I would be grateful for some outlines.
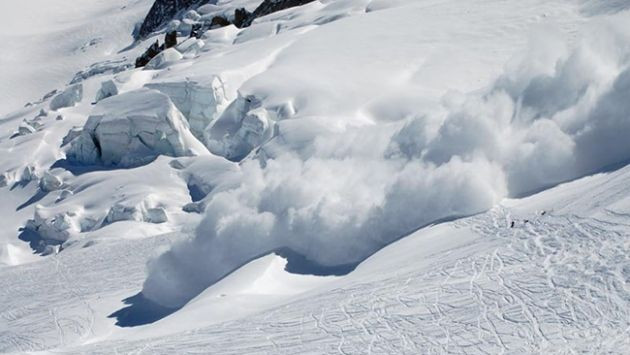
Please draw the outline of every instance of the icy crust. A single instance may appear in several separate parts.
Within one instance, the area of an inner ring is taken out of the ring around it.
[[[208,129],[208,147],[212,153],[223,156],[232,161],[238,161],[242,159],[246,156],[254,149],[270,139],[274,133],[275,122],[271,118],[266,109],[262,107],[262,101],[253,95],[243,96],[239,93],[238,97],[229,105],[219,119]]]
[[[194,80],[150,83],[144,86],[159,91],[166,95],[171,99],[173,103],[186,118],[190,126],[191,131],[200,141],[204,141],[205,131],[217,117],[219,112],[227,102],[225,90],[222,82],[218,76],[202,82]]]
[[[142,89],[105,99],[99,103],[85,125],[80,136],[72,142],[66,156],[72,162],[91,165],[98,164],[120,167],[132,167],[141,165],[151,161],[159,155],[178,156],[189,156],[207,153],[206,149],[190,132],[188,123],[166,95],[154,90]]]

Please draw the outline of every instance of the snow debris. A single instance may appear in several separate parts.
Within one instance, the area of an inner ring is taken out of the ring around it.
[[[105,223],[110,224],[122,221],[134,221],[151,223],[156,224],[164,223],[168,221],[168,217],[164,208],[159,207],[153,208],[146,208],[142,205],[134,205],[130,206],[119,203],[111,207],[105,219]]]
[[[205,45],[204,41],[193,37],[192,37],[181,43],[175,47],[183,56],[185,58],[192,58],[196,56],[201,50]]]
[[[121,221],[143,221],[142,211],[135,206],[126,206],[122,204],[117,204],[111,207],[104,221],[109,224]]]
[[[153,59],[152,58],[149,62],[145,67],[147,69],[152,69],[154,70],[163,69],[176,62],[183,58],[182,54],[174,48],[169,48],[157,54]]]
[[[76,138],[80,136],[83,130],[81,127],[72,127],[68,132],[63,138],[62,141],[62,146],[65,146]]]
[[[76,73],[70,84],[75,84],[88,79],[94,76],[103,74],[108,73],[117,73],[122,72],[133,67],[133,65],[129,63],[124,59],[119,59],[115,60],[108,60],[101,62],[93,64],[87,69]]]
[[[25,183],[35,180],[37,177],[36,170],[34,166],[29,165],[25,167],[24,168],[20,176],[19,181]]]
[[[57,110],[62,108],[71,107],[75,105],[82,100],[83,94],[83,88],[82,84],[74,84],[65,89],[63,92],[55,96],[52,100],[50,104],[50,110]]]
[[[61,242],[65,242],[71,237],[80,231],[80,227],[76,224],[75,219],[76,215],[71,212],[60,213],[47,218],[43,216],[40,209],[36,209],[34,216],[34,218],[27,221],[25,228],[39,234],[44,239]]]
[[[169,22],[166,27],[166,32],[168,33],[173,31],[177,31],[177,30],[181,24],[181,21],[176,19]]]
[[[147,222],[157,224],[164,223],[168,221],[168,218],[166,212],[163,208],[148,208],[144,214],[143,218],[145,222]]]
[[[35,133],[37,130],[27,122],[22,122],[18,128],[16,135],[21,136],[27,135],[30,134]]]
[[[118,87],[115,81],[111,79],[102,82],[101,87],[97,93],[95,100],[95,102],[98,102],[106,98],[113,96],[118,95],[119,91]]]
[[[197,11],[193,10],[190,10],[186,12],[183,17],[184,19],[188,19],[194,21],[199,21],[199,20],[201,17],[199,13]]]
[[[201,213],[205,210],[205,206],[203,202],[192,202],[183,206],[182,209],[184,212],[191,213]]]
[[[73,194],[74,193],[70,190],[65,189],[60,191],[58,196],[55,202],[57,203],[62,201],[72,196]],[[82,229],[83,231],[83,228]]]
[[[243,97],[239,94],[238,98],[234,102],[228,106],[224,112],[210,128],[208,132],[208,146],[211,152],[225,157],[230,160],[235,161],[239,161],[249,154],[253,150],[268,140],[273,136],[274,128],[274,123],[270,118],[268,113],[265,109],[261,107],[261,101],[256,97],[251,95]]]
[[[49,192],[59,190],[62,186],[63,184],[62,179],[54,175],[49,172],[44,172],[43,176],[40,178],[39,185],[41,190],[45,192]]]

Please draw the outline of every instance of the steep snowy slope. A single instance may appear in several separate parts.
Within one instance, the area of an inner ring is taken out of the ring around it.
[[[14,51],[43,64],[52,56],[46,72],[0,71],[1,78],[24,83],[0,105],[8,111],[0,117],[0,202],[0,352],[48,351],[78,353],[211,351],[221,353],[454,353],[617,352],[629,346],[630,261],[628,183],[630,113],[630,11],[624,2],[524,0],[320,0],[258,18],[247,28],[207,26],[217,14],[232,20],[236,8],[256,9],[260,0],[220,0],[180,14],[148,38],[132,43],[133,30],[152,4],[146,1],[87,1],[77,8],[81,16],[47,17],[43,5],[4,5],[13,13],[42,14],[30,40],[47,42],[43,48],[8,34],[5,41],[42,48],[47,53]],[[178,44],[157,54],[143,67],[135,68],[137,55],[175,29]],[[9,114],[14,101],[57,88],[57,92]],[[76,52],[67,50],[91,37],[103,38]]]

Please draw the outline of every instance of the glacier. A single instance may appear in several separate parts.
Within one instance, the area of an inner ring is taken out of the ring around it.
[[[60,1],[54,4],[39,0],[32,3],[1,3],[0,16],[9,27],[0,37],[8,45],[0,61],[0,271],[0,353],[347,353],[623,353],[630,345],[630,208],[628,189],[630,150],[630,66],[630,7],[623,1],[543,0],[331,0],[270,2],[259,0],[182,1],[173,9],[160,0]],[[135,59],[174,30],[179,44],[161,51],[143,67],[134,67]],[[243,27],[233,25],[238,10],[253,15]],[[217,15],[227,19],[221,26],[208,26]],[[18,24],[28,17],[38,20],[26,29]]]

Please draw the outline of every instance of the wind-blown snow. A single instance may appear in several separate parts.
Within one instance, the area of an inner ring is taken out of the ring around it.
[[[576,45],[569,45],[559,30],[546,27],[532,34],[526,57],[512,60],[504,73],[489,88],[470,94],[451,92],[444,96],[439,108],[422,107],[409,118],[396,117],[396,111],[379,108],[377,112],[348,113],[348,107],[355,107],[364,95],[343,95],[343,85],[357,85],[358,81],[380,79],[381,88],[393,85],[390,79],[374,73],[366,78],[338,82],[341,87],[319,91],[312,87],[326,84],[316,78],[297,81],[310,88],[309,99],[300,104],[302,88],[293,87],[293,81],[273,85],[257,76],[244,85],[253,93],[265,82],[264,92],[256,95],[292,101],[296,111],[291,120],[277,120],[278,134],[240,165],[243,178],[237,188],[214,194],[207,203],[206,216],[193,240],[180,243],[150,264],[149,275],[143,289],[145,295],[166,306],[177,307],[251,258],[282,247],[287,247],[322,265],[339,265],[359,262],[384,246],[416,229],[436,221],[485,211],[505,197],[524,195],[604,168],[630,159],[630,141],[625,137],[630,127],[628,100],[630,77],[626,61],[630,53],[630,28],[624,21],[628,17],[620,16],[604,22],[597,21],[582,28],[583,34]],[[356,59],[361,53],[323,52],[293,45],[276,59],[269,72],[304,76],[318,70],[315,63],[305,72],[292,73],[292,63],[303,57],[320,55],[327,71],[344,68],[343,60]],[[241,159],[265,139],[230,132],[241,144],[240,148],[214,151],[231,159]],[[347,115],[349,123],[332,128],[324,117],[331,106]],[[235,115],[241,114],[244,122],[251,114],[240,105],[238,109],[226,109],[227,121],[236,122]],[[326,36],[316,30],[304,36],[322,41]],[[259,101],[254,93],[246,103]],[[319,101],[338,104],[317,106]],[[211,130],[219,129],[223,116]],[[362,93],[366,95],[371,89],[367,84]],[[299,133],[299,143],[291,142]]]
[[[237,8],[255,9],[259,0],[222,0],[180,15],[165,27],[179,32],[178,45],[159,55],[146,68],[133,68],[134,59],[165,33],[130,44],[133,25],[139,22],[152,1],[130,0],[79,7],[98,19],[85,32],[86,18],[46,17],[50,33],[28,29],[45,48],[19,52],[34,67],[48,56],[50,65],[35,73],[0,69],[4,84],[28,79],[14,92],[1,84],[0,112],[33,94],[48,92],[42,99],[0,119],[0,283],[7,286],[0,294],[0,352],[150,352],[293,353],[326,352],[364,353],[491,352],[618,351],[628,345],[628,176],[630,116],[630,13],[625,2],[578,0],[321,0],[259,18],[246,28],[226,27],[205,31],[200,39],[188,38],[193,23],[221,14],[229,19]],[[35,43],[8,35],[10,54]],[[0,66],[16,59],[1,57]]]

